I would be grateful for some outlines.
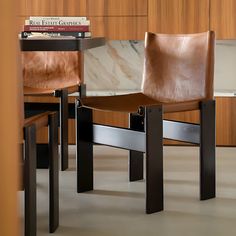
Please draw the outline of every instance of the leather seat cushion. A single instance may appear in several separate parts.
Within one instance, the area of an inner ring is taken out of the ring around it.
[[[142,93],[133,93],[135,94],[130,94],[114,96],[108,96],[88,97],[80,99],[81,103],[82,106],[87,107],[93,109],[109,111],[125,112],[132,113],[138,112],[140,107],[150,106],[155,105],[162,105],[164,113],[184,111],[195,110],[199,109],[199,101],[195,100],[183,102],[163,103],[155,100],[149,97]]]

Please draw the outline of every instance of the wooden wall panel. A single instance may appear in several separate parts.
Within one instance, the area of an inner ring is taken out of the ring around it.
[[[87,16],[87,0],[64,0],[63,13],[64,16]]]
[[[88,17],[91,21],[91,27],[92,35],[96,37],[97,36],[105,36],[107,40],[108,39],[113,40],[143,40],[144,38],[145,33],[147,30],[147,17]]]
[[[139,40],[144,39],[144,35],[147,30],[147,0],[129,0],[131,1],[123,0],[119,1],[115,0],[99,0],[97,1],[87,0],[21,0],[21,7],[19,15],[21,24],[24,24],[24,17],[33,16],[90,16],[91,24],[91,29],[93,36],[104,36],[108,39],[121,40]],[[23,27],[19,24],[19,30]]]
[[[21,15],[52,15],[59,16],[57,15],[74,16],[147,16],[147,10],[148,0],[119,0],[121,1],[113,0],[62,0],[21,0]]]
[[[146,16],[148,19],[148,26],[146,30],[162,33],[189,33],[206,31],[210,28],[215,31],[218,39],[236,39],[236,19],[235,21],[236,4],[236,0],[153,0],[99,0],[45,0],[19,0],[18,15],[21,16],[40,15],[59,16],[97,16],[104,17],[111,16],[115,17],[140,16]],[[130,29],[133,38],[132,23]],[[101,19],[98,19],[94,22],[101,22]],[[124,34],[127,34],[126,29]]]
[[[216,35],[217,39],[235,39],[236,37],[236,1],[234,0],[211,0],[210,22],[210,28],[216,32]]]
[[[20,223],[18,212],[19,208],[18,204],[19,200],[17,193],[19,186],[19,142],[20,138],[19,135],[22,129],[19,124],[20,122],[20,117],[22,113],[19,108],[23,105],[20,94],[21,83],[19,75],[18,64],[17,65],[19,53],[18,42],[16,31],[16,24],[17,20],[16,16],[18,7],[18,0],[0,0],[0,30],[2,33],[1,37],[0,50],[0,107],[1,111],[0,120],[0,236],[16,236],[20,235],[19,223]]]
[[[209,0],[149,0],[148,11],[149,20],[148,21],[148,30],[152,32],[165,33],[193,33],[205,31],[209,30]]]
[[[90,16],[146,16],[147,14],[147,7],[148,3],[146,2],[149,0],[99,0],[93,1],[95,0],[88,0],[87,11],[87,15]]]
[[[16,24],[16,28],[18,33],[20,33],[23,29],[23,27],[25,20],[27,17],[23,16],[19,16]]]
[[[127,128],[129,123],[128,120],[128,115],[127,113],[117,112],[109,112],[99,111],[95,110],[97,111],[93,111],[93,118],[95,123],[98,123],[108,125],[116,126],[121,127],[125,127]]]
[[[20,0],[18,3],[17,16],[21,16],[19,15],[23,16],[26,15],[26,0]]]
[[[63,10],[64,8],[64,0],[26,0],[26,14],[29,16],[35,16],[33,15],[40,16],[62,16],[64,12]]]
[[[229,98],[225,97],[217,97],[216,102],[216,141],[217,145],[221,145],[225,146],[229,145],[232,146],[236,146],[236,98],[234,97]]]

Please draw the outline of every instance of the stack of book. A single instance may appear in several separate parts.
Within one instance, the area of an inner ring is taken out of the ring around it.
[[[29,19],[25,20],[25,24],[22,32],[21,33],[21,38],[26,38],[34,36],[44,36],[53,37],[64,36],[62,37],[68,36],[78,38],[86,38],[91,37],[90,26],[90,21],[85,17],[39,17],[33,16],[35,17],[29,17]]]

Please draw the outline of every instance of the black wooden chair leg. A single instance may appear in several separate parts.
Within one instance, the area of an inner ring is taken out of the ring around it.
[[[61,161],[61,170],[63,171],[67,169],[68,169],[68,93],[67,89],[65,89],[60,91],[60,143]]]
[[[148,214],[164,210],[163,209],[163,150],[163,131],[162,106],[151,106],[146,108],[145,113],[145,122],[146,144],[146,213]]]
[[[129,180],[131,181],[135,181],[142,180],[143,178],[143,154],[142,152],[134,151],[129,151]],[[140,114],[135,114],[131,113],[129,117],[130,125],[129,125],[132,130],[143,131],[144,131],[144,117],[139,115]]]
[[[58,124],[57,113],[54,113],[49,115],[49,196],[49,229],[50,233],[54,233],[57,228],[59,224],[59,173],[58,152]]]
[[[25,198],[25,236],[36,236],[36,227],[37,223],[36,210],[36,129],[35,125],[31,125],[24,128],[25,150],[24,176]]]
[[[215,190],[216,186],[215,179],[215,101],[207,101],[201,103],[200,127],[200,200],[204,200],[216,197],[215,196]]]
[[[77,134],[76,138],[77,150],[77,191],[78,193],[93,190],[93,146],[92,139],[93,135],[92,118],[92,110],[83,107],[77,108],[77,105],[76,107],[76,117],[77,125],[76,130]]]

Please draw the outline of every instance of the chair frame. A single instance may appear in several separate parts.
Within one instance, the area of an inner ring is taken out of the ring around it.
[[[68,156],[68,119],[70,118],[74,118],[75,116],[73,111],[70,110],[74,110],[74,106],[73,104],[73,109],[69,109],[68,96],[68,91],[65,87],[65,89],[55,90],[55,92],[54,96],[60,98],[59,106],[58,103],[45,103],[25,102],[25,112],[27,117],[47,111],[58,111],[59,113],[59,117],[60,123],[59,121],[60,133],[60,140],[61,166],[61,170],[63,171],[67,169],[68,169],[69,165]],[[84,84],[80,84],[82,85],[78,85],[78,87],[79,97],[83,97],[86,96],[86,85]],[[43,168],[48,168],[48,162],[46,159],[46,164],[44,163],[39,163],[39,166]],[[43,146],[38,145],[39,153],[41,152],[45,152]],[[45,156],[47,156],[47,153],[45,153]],[[41,149],[42,151],[39,150]]]
[[[148,214],[164,210],[163,189],[163,138],[197,144],[200,146],[200,200],[210,199],[215,197],[215,107],[215,100],[207,100],[199,102],[200,118],[200,124],[196,124],[169,120],[163,120],[163,109],[162,105],[147,106],[141,109],[139,114],[130,114],[130,128],[118,128],[113,126],[93,124],[92,115],[92,109],[83,107],[79,100],[76,102],[76,112],[77,126],[76,130],[77,134],[76,140],[77,144],[77,193],[93,190],[94,186],[93,181],[93,144],[101,144],[124,149],[129,150],[130,171],[129,174],[130,181],[134,181],[143,179],[143,153],[146,153],[146,213]]]
[[[25,126],[24,127],[24,138],[25,142],[24,149],[24,156],[25,156],[23,165],[24,169],[23,183],[24,187],[25,209],[25,236],[36,236],[37,220],[36,211],[37,207],[36,200],[36,133],[37,125],[35,121],[33,121]],[[58,228],[59,222],[59,181],[58,174],[59,176],[58,163],[58,118],[56,113],[45,114],[45,116],[48,116],[49,140],[48,147],[49,145],[49,158],[50,156],[49,165],[49,232],[52,233]]]

